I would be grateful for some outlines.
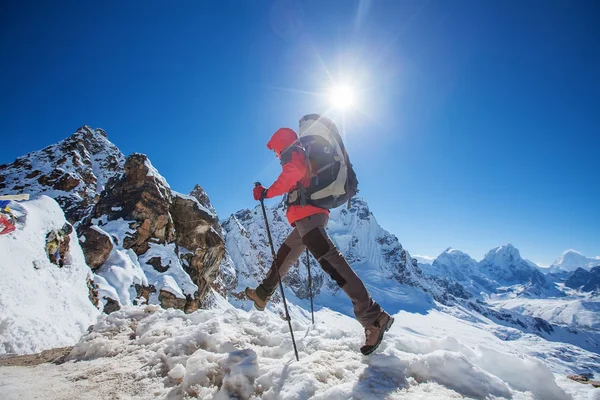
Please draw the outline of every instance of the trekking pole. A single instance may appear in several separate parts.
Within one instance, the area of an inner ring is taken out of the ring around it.
[[[288,322],[289,327],[293,344],[295,355],[298,362],[299,358],[291,323],[291,318],[289,314],[285,296],[280,274],[277,265],[275,265],[275,269],[278,277],[279,285],[284,305],[286,319]],[[269,242],[272,254],[273,263],[275,264],[276,256],[269,226],[266,211],[264,204],[264,199],[260,200],[261,205],[266,228]],[[262,186],[260,182],[256,182],[254,186]]]
[[[314,326],[314,314],[313,303],[312,286],[312,282],[310,266],[310,264],[309,251],[307,247],[306,251],[307,263],[308,274],[309,292],[311,308],[312,323]]]

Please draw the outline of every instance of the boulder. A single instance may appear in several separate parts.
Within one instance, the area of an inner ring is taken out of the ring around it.
[[[86,262],[91,269],[95,271],[102,266],[109,256],[113,248],[113,244],[111,238],[105,233],[100,230],[94,228],[94,226],[85,226],[79,231],[80,244],[84,252]]]

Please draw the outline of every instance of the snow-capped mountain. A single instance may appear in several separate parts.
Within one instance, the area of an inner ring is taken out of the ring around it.
[[[349,209],[341,207],[331,211],[330,220],[327,230],[339,249],[365,283],[373,298],[393,313],[400,309],[422,311],[431,308],[434,299],[441,302],[451,301],[453,297],[466,298],[470,295],[458,284],[442,277],[426,277],[416,262],[402,246],[396,237],[383,229],[370,211],[366,202],[359,198],[354,198]],[[231,296],[241,298],[245,286],[256,287],[265,276],[272,259],[261,209],[257,207],[253,210],[242,210],[221,223],[225,231],[227,251],[236,267],[236,278],[229,279],[232,284],[228,289]],[[328,307],[352,315],[352,305],[345,295],[311,256],[312,281],[315,304]],[[299,267],[293,267],[284,281],[302,305],[308,303],[308,275],[305,255],[299,259]],[[266,208],[275,247],[282,243],[292,229],[286,219],[282,202],[276,206]]]
[[[122,173],[125,162],[125,157],[117,147],[108,140],[106,132],[101,129],[93,129],[84,125],[68,138],[41,150],[32,152],[18,158],[13,163],[0,166],[0,194],[16,194],[20,193],[41,194],[54,198],[65,212],[68,220],[74,224],[89,214],[96,201],[109,179]]]
[[[483,274],[479,267],[479,263],[467,254],[459,250],[451,248],[447,248],[430,264],[423,264],[422,269],[427,273],[431,275],[448,278],[460,284],[476,296],[479,296],[482,292],[487,293],[492,292],[498,285]]]
[[[592,257],[594,258],[587,257],[574,250],[566,250],[560,257],[556,259],[547,271],[549,273],[557,273],[562,271],[573,272],[579,268],[582,268],[588,270],[596,266],[600,266],[600,257]]]
[[[558,296],[562,293],[556,289],[551,281],[547,280],[535,264],[527,260],[521,258],[519,250],[509,243],[508,245],[498,247],[489,251],[484,258],[479,264],[480,269],[486,276],[502,285],[510,286],[517,285],[517,290],[518,294],[536,297],[549,296]]]

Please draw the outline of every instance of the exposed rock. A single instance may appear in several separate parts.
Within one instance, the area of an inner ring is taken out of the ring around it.
[[[155,171],[144,154],[133,154],[127,158],[124,169],[125,173],[120,177],[112,178],[107,184],[93,212],[94,219],[107,215],[109,220],[123,219],[136,222],[133,228],[136,232],[126,238],[123,244],[125,248],[131,248],[139,255],[145,254],[149,247],[148,243],[152,238],[152,241],[161,244],[173,242],[175,234],[169,211],[171,196],[170,190],[165,181],[154,174]]]
[[[174,308],[184,310],[187,303],[186,299],[177,298],[174,294],[164,290],[161,290],[159,294],[159,299],[160,303],[163,308]]]
[[[108,258],[113,248],[113,244],[110,237],[106,234],[96,229],[92,226],[85,226],[80,229],[80,243],[84,253],[86,262],[90,268],[94,271],[101,267]]]
[[[152,293],[156,293],[156,289],[153,285],[147,286],[139,285],[135,285],[135,288],[137,292],[137,297],[138,299],[142,298],[145,299],[145,304],[149,304],[150,302],[150,296]]]
[[[121,309],[121,307],[118,302],[112,299],[113,298],[104,297],[104,300],[106,300],[106,303],[103,310],[106,314],[110,314]]]
[[[184,256],[187,262],[187,271],[194,282],[199,288],[199,293],[205,294],[209,291],[209,286],[216,278],[221,261],[225,253],[224,239],[221,235],[216,214],[210,213],[194,198],[174,195],[171,210],[175,227],[177,245],[193,252],[191,256]]]
[[[87,281],[87,285],[89,294],[88,297],[91,303],[96,307],[100,309],[100,302],[98,290],[98,287],[92,279],[88,279]]]
[[[141,154],[134,154],[125,161],[124,173],[109,180],[89,219],[79,228],[85,238],[82,242],[82,247],[95,268],[103,258],[106,254],[96,250],[96,241],[101,240],[104,245],[111,238],[95,236],[88,238],[88,232],[102,229],[103,224],[122,219],[128,225],[129,231],[125,234],[111,239],[113,243],[126,249],[132,249],[140,258],[140,262],[151,265],[158,274],[170,275],[174,260],[167,252],[174,251],[196,287],[191,294],[189,284],[186,291],[180,288],[189,299],[179,299],[167,290],[161,290],[165,278],[160,275],[154,275],[154,281],[148,283],[157,287],[151,291],[138,290],[138,295],[150,302],[150,293],[159,289],[159,300],[164,308],[172,307],[190,311],[198,308],[217,276],[219,267],[225,253],[225,246],[217,216],[207,206],[212,207],[205,194],[198,186],[194,193],[203,200],[204,206],[196,197],[183,195],[172,191],[166,181],[154,168],[146,156]],[[93,228],[93,223],[99,223],[98,229]],[[174,271],[175,282],[170,284],[179,284]],[[177,269],[180,262],[175,262]]]
[[[149,265],[150,265],[156,270],[159,272],[164,272],[168,271],[169,267],[169,265],[165,266],[162,265],[162,258],[160,257],[154,257],[152,258],[145,263]]]

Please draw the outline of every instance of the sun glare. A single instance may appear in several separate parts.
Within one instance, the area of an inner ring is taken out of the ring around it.
[[[346,85],[340,85],[332,88],[330,92],[330,101],[333,108],[340,109],[346,109],[350,108],[354,106],[356,101],[356,96],[355,91],[352,86]]]

